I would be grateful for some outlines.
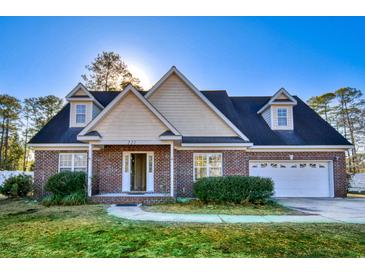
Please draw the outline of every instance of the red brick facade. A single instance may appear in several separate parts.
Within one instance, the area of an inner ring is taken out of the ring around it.
[[[345,152],[257,152],[237,151],[233,150],[227,151],[214,151],[205,151],[203,152],[222,153],[223,155],[223,175],[249,175],[249,160],[289,160],[291,155],[293,155],[293,160],[333,160],[333,168],[335,191],[335,197],[345,197],[347,190],[347,183],[345,167]],[[177,197],[192,197],[193,179],[193,153],[200,153],[203,151],[182,150],[176,151],[176,167]]]
[[[107,146],[100,150],[94,151],[93,156],[93,195],[103,193],[118,193],[122,192],[122,155],[123,151],[154,151],[154,180],[155,184],[154,188],[156,193],[170,193],[170,145],[151,145],[121,146],[113,145]],[[213,151],[223,153],[223,175],[249,175],[249,160],[289,160],[292,154],[295,160],[333,160],[333,168],[335,191],[335,197],[345,197],[347,189],[347,183],[345,169],[345,152],[252,152],[232,150],[218,151]],[[192,197],[193,179],[193,153],[202,151],[175,150],[174,153],[174,172],[175,176],[174,181],[174,188],[175,196],[180,197]],[[66,152],[81,152],[79,151],[35,151],[35,177],[34,192],[36,199],[45,195],[44,186],[48,178],[52,175],[58,173],[58,154]],[[128,198],[124,197],[110,197],[106,198],[98,197],[93,197],[93,202],[104,202],[111,203],[124,201],[126,202],[141,201],[145,198],[135,197]],[[169,197],[156,197],[149,198],[150,202],[161,202],[170,199]]]
[[[143,151],[154,152],[154,191],[158,193],[170,193],[170,145],[149,145],[127,146],[122,146],[112,145],[110,146],[105,146],[104,149],[94,152],[93,167],[94,180],[93,181],[93,194],[106,193],[118,193],[122,192],[122,159],[123,151]]]

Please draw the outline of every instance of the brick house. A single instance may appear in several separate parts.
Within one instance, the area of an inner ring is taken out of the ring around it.
[[[198,90],[177,68],[172,67],[148,92],[140,92],[130,85],[120,92],[89,91],[80,83],[65,97],[68,102],[60,112],[32,138],[28,145],[35,151],[35,196],[41,198],[44,194],[44,185],[50,176],[62,170],[85,171],[88,175],[88,195],[95,202],[119,203],[134,202],[153,203],[172,199],[176,197],[191,197],[194,181],[203,176],[248,175],[271,177],[275,184],[275,197],[342,197],[346,195],[347,187],[345,167],[345,151],[352,147],[348,141],[297,97],[290,94],[283,88],[270,97],[257,96],[241,97],[230,97],[225,90],[211,91]]]

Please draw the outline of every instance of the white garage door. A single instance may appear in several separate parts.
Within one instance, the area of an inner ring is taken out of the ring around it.
[[[250,161],[249,167],[251,176],[271,177],[274,182],[274,188],[275,192],[274,196],[279,197],[333,197],[333,188],[331,180],[330,166],[330,162],[319,162],[315,161],[301,162],[269,161]]]

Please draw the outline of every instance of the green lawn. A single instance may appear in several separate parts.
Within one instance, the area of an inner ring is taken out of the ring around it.
[[[188,203],[178,203],[164,204],[149,206],[145,206],[144,210],[148,211],[157,212],[182,213],[205,214],[221,214],[244,215],[304,215],[301,212],[289,209],[278,204],[260,205],[254,205],[250,204],[244,205],[238,205],[230,204],[232,205],[218,204],[204,204],[198,201],[192,201]]]
[[[216,224],[160,224],[148,222],[133,222],[106,216],[104,205],[91,205],[68,207],[55,207],[47,208],[32,202],[0,200],[0,257],[365,257],[365,225],[331,224],[253,224],[236,225]]]

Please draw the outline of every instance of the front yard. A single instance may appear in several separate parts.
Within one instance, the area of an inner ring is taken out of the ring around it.
[[[249,204],[245,205],[225,204],[203,204],[197,200],[193,200],[193,201],[185,203],[180,203],[162,204],[145,207],[144,208],[145,211],[158,212],[179,213],[198,214],[220,214],[243,215],[303,215],[304,213],[287,208],[275,203],[271,204],[263,205],[257,205]]]
[[[365,257],[365,225],[335,224],[247,224],[241,225],[211,224],[162,224],[147,222],[133,222],[115,218],[105,214],[105,205],[92,205],[48,208],[26,200],[0,200],[0,257]]]

